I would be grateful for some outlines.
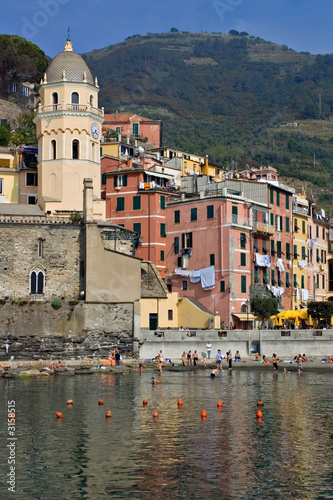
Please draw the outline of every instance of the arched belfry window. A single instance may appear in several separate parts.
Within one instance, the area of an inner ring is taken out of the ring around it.
[[[71,103],[74,104],[79,104],[79,94],[77,92],[73,92],[71,95]]]
[[[71,110],[76,111],[80,110],[79,109],[79,94],[77,92],[73,92],[71,95]]]
[[[94,106],[94,99],[93,95],[90,95],[90,105],[93,106]]]
[[[59,101],[58,100],[58,94],[57,92],[53,92],[51,96],[51,100],[52,106],[53,104],[56,110],[57,106],[55,105],[57,105]]]
[[[30,278],[30,293],[33,294],[43,294],[44,292],[44,284],[45,280],[44,273],[40,268],[36,268],[31,271]]]
[[[57,147],[56,140],[52,139],[54,140],[51,140],[51,154],[50,158],[52,159],[56,159],[57,157]]]
[[[75,138],[72,142],[72,159],[79,159],[79,141],[76,139]]]

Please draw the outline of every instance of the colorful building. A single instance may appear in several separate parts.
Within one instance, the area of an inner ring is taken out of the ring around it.
[[[112,114],[105,114],[104,116],[103,129],[111,129],[121,136],[143,141],[152,146],[158,148],[161,146],[162,122],[161,120],[154,120],[135,114],[122,114],[117,112]]]
[[[18,203],[19,199],[19,174],[17,166],[16,155],[13,151],[6,147],[1,147],[0,150],[0,203]]]
[[[293,285],[292,308],[297,309],[304,307],[309,299],[308,264],[308,222],[310,213],[309,212],[309,203],[305,196],[306,195],[295,195],[293,198],[293,277]]]
[[[317,210],[314,204],[309,204],[310,214],[308,221],[308,278],[309,300],[318,301],[322,301],[327,300],[327,295],[329,291],[329,266],[328,262],[329,230],[329,221],[323,210]]]
[[[143,161],[137,163],[130,158],[125,163],[114,158],[102,157],[102,169],[106,184],[106,220],[129,229],[137,234],[137,246],[135,254],[139,258],[153,262],[164,279],[167,255],[166,238],[166,205],[169,200],[181,197],[178,190],[172,187],[172,175],[158,172],[151,168]]]

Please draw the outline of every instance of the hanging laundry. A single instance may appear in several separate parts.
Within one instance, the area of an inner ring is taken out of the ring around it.
[[[306,267],[307,263],[307,261],[305,260],[299,260],[298,262],[298,266],[302,269]]]
[[[282,260],[281,258],[278,258],[276,264],[276,268],[277,266],[280,272],[284,272],[285,271]]]
[[[302,302],[306,302],[309,298],[309,293],[308,289],[303,289],[302,288],[301,293]]]
[[[201,279],[201,272],[200,270],[197,270],[193,271],[193,274],[191,278],[190,277],[190,282],[192,283],[196,283],[200,281]]]
[[[214,266],[209,266],[209,267],[201,269],[200,271],[201,275],[201,283],[203,290],[207,290],[211,289],[215,287],[215,270]]]

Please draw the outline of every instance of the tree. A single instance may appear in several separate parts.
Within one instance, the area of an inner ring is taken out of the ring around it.
[[[10,125],[7,123],[6,123],[0,126],[0,146],[8,146],[10,139],[11,134],[10,131]]]
[[[180,31],[176,28],[174,27],[173,26],[170,30],[171,33],[176,33]]]
[[[278,303],[277,299],[273,298],[253,298],[251,301],[251,311],[253,315],[259,317],[263,321],[269,319],[271,315],[276,315],[278,312]]]
[[[330,324],[331,317],[333,316],[333,302],[324,302],[326,301],[320,302],[313,302],[315,301],[308,303],[308,315],[312,317],[313,319],[317,319],[318,323],[324,323],[326,326]]]
[[[21,37],[14,35],[0,35],[0,95],[5,97],[9,95],[13,83],[28,81],[34,83],[39,81],[43,74],[49,62],[44,52],[36,45],[28,41]]]
[[[233,30],[230,30],[228,34],[234,36],[239,36],[240,34],[237,30],[231,29]]]
[[[36,142],[36,138],[35,125],[33,121],[33,111],[29,111],[24,113],[20,116],[19,122],[19,126],[11,135],[10,141],[13,145],[17,146],[23,144],[30,144]]]

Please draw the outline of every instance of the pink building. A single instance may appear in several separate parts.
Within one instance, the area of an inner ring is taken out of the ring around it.
[[[167,285],[174,291],[198,302],[212,314],[219,315],[223,324],[243,328],[250,327],[253,317],[250,310],[250,300],[255,297],[264,298],[277,297],[280,309],[291,308],[291,286],[290,265],[292,234],[292,190],[274,181],[253,181],[242,179],[229,179],[220,183],[208,183],[197,196],[190,195],[185,200],[168,203],[167,216]],[[208,287],[200,277],[202,272],[215,275]]]
[[[157,148],[161,146],[162,120],[152,120],[136,114],[121,114],[117,112],[112,114],[105,114],[103,126],[104,129],[112,129],[123,137],[126,137],[145,141],[149,144]]]
[[[248,304],[251,279],[251,229],[248,204],[238,196],[212,196],[191,198],[181,201],[169,202],[167,212],[167,269],[166,282],[169,288],[183,296],[197,301],[208,311],[213,315],[220,315],[221,323],[228,326],[238,320],[236,314],[241,313]]]

